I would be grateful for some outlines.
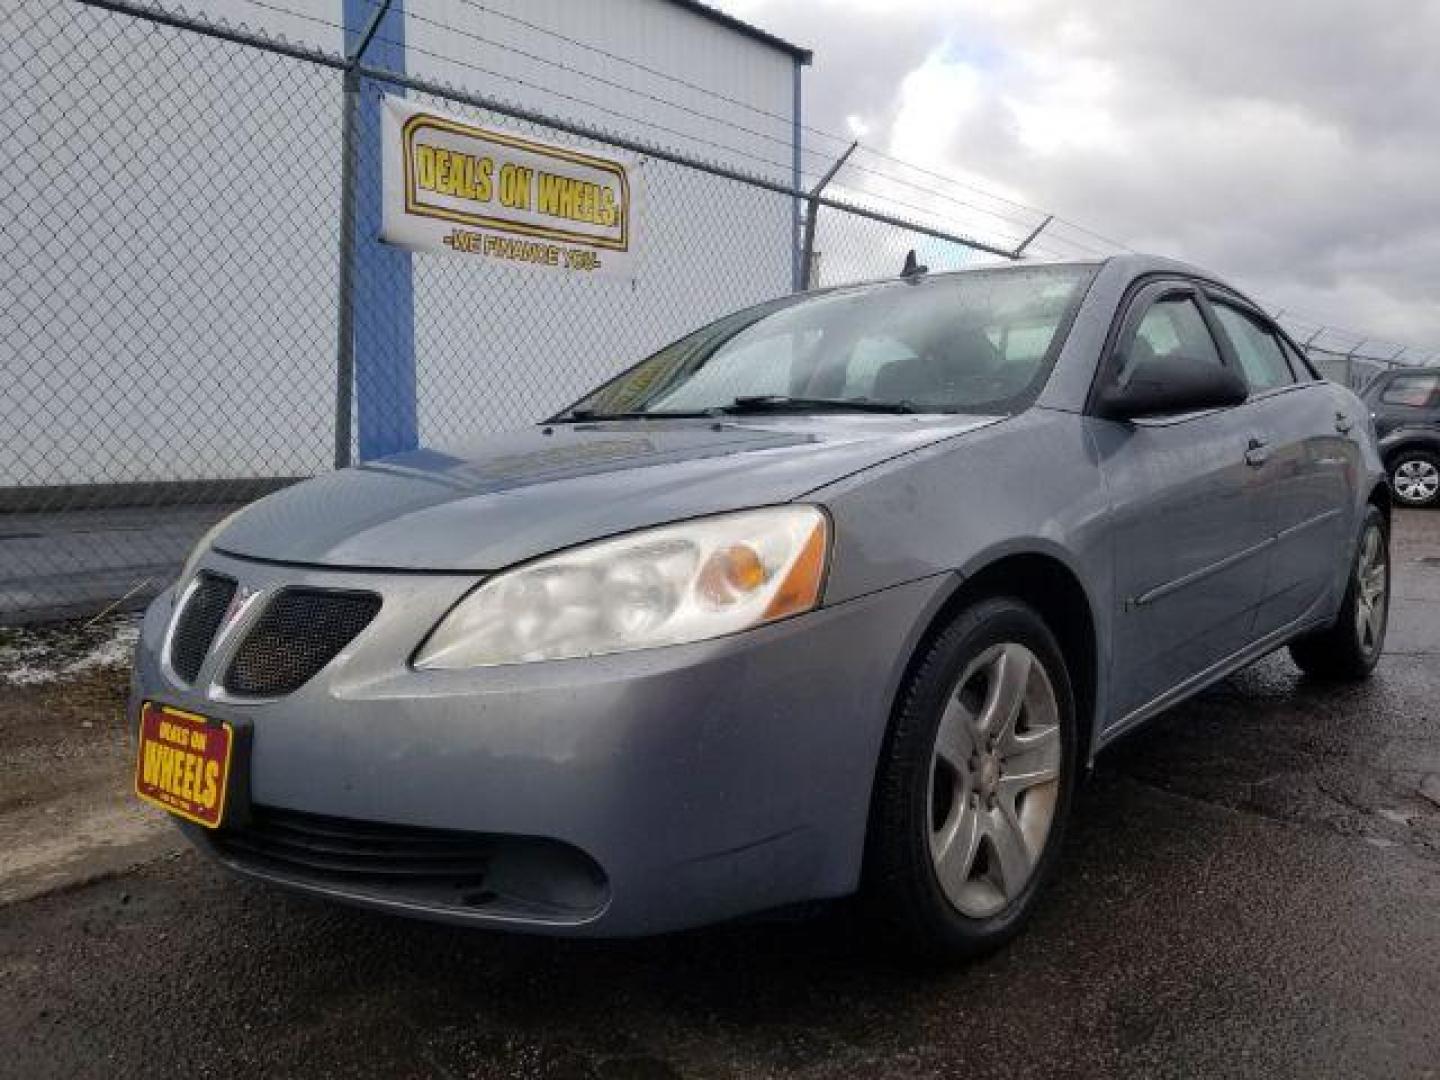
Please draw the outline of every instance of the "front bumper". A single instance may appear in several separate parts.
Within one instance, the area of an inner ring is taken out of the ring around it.
[[[132,708],[146,698],[251,727],[248,795],[260,814],[295,815],[305,828],[392,826],[400,844],[406,829],[470,833],[509,880],[560,875],[540,890],[578,900],[556,907],[484,887],[450,895],[356,874],[265,861],[222,835],[186,827],[199,846],[234,869],[308,891],[413,915],[555,933],[606,935],[653,933],[711,922],[790,903],[846,894],[858,883],[873,775],[893,696],[916,637],[947,589],[945,577],[914,582],[756,630],[712,641],[581,660],[543,662],[461,672],[415,671],[407,660],[428,630],[474,583],[474,576],[336,571],[281,566],[211,554],[205,564],[264,597],[282,586],[372,590],[384,598],[380,614],[339,656],[296,692],[270,700],[236,698],[217,685],[238,633],[222,630],[192,687],[184,685],[161,663],[161,648],[173,613],[170,593],[155,600],[146,616],[136,663]]]

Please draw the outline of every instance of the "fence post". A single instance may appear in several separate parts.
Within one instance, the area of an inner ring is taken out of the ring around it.
[[[1360,349],[1368,343],[1368,339],[1361,339],[1350,351],[1345,354],[1347,385],[1354,385],[1355,381],[1355,360]]]
[[[808,194],[802,250],[802,290],[808,290],[814,286],[816,277],[815,268],[817,255],[814,250],[816,224],[819,208],[819,198],[825,188],[859,145],[856,139],[832,165]]]
[[[791,186],[798,191],[802,180],[802,64],[798,56],[793,64],[792,169]],[[791,227],[792,267],[792,292],[802,290],[804,285],[804,251],[802,239],[801,199],[797,196],[792,199]]]
[[[337,315],[337,366],[335,462],[338,468],[351,464],[353,442],[362,461],[414,448],[418,443],[415,364],[413,284],[410,253],[384,245],[379,241],[382,201],[380,111],[378,85],[361,76],[360,65],[405,75],[404,0],[383,0],[377,7],[368,0],[344,0],[345,32],[358,40],[347,56],[342,146],[340,267]],[[351,415],[358,423],[358,438],[351,438]]]
[[[343,73],[344,83],[339,257],[337,298],[336,388],[334,434],[334,465],[337,470],[352,465],[352,429],[354,366],[354,331],[355,183],[356,128],[358,121],[359,76],[352,68]]]

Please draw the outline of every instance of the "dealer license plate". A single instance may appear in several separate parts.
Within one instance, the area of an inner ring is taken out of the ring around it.
[[[231,725],[150,701],[141,705],[135,790],[140,798],[185,819],[208,828],[217,828],[223,820],[235,739]]]

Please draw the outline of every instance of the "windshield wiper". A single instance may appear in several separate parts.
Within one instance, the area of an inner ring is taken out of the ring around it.
[[[629,411],[605,412],[588,408],[575,408],[545,422],[548,423],[563,423],[608,420],[700,418],[712,418],[720,413],[716,409],[682,411]]]
[[[878,401],[862,397],[843,399],[797,397],[778,394],[737,396],[727,405],[697,410],[604,412],[589,408],[576,408],[551,419],[546,423],[563,423],[616,420],[683,419],[712,419],[718,416],[781,412],[801,413],[827,411],[890,414],[912,414],[919,410],[909,401]]]
[[[738,396],[729,405],[721,407],[720,411],[730,414],[769,412],[845,411],[893,414],[909,414],[918,411],[909,401],[878,401],[863,397],[841,399],[794,397],[786,395],[760,395]]]

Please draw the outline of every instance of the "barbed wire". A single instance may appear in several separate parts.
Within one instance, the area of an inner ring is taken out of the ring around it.
[[[437,29],[657,104],[786,149],[795,150],[794,138],[775,135],[641,88],[634,87],[567,63],[486,36],[419,12],[412,6],[406,9],[408,19]],[[902,161],[874,148],[861,145],[860,150],[1025,212],[1029,220],[996,210],[853,160],[847,163],[846,169],[1022,228],[1025,233],[1045,217],[1054,217],[1048,212]],[[472,0],[459,0],[464,6],[581,49],[794,128],[794,119],[677,76]],[[428,56],[497,77],[506,77],[454,55],[407,44],[409,48]],[[764,158],[742,149],[710,140],[709,144],[776,168],[791,168],[791,164]],[[799,129],[846,147],[851,139],[801,122]],[[801,144],[801,157],[829,165],[834,155]],[[603,111],[674,134],[673,129],[605,107]],[[1062,219],[1055,220],[1109,243],[1116,243]],[[243,1],[284,11],[265,0]],[[801,171],[814,175],[823,170],[804,164]],[[917,210],[916,203],[896,200],[895,205]],[[517,78],[520,85],[537,85]]]
[[[838,150],[855,141],[852,137],[802,122],[796,125],[793,117],[770,110],[598,46],[474,0],[458,0],[462,5],[494,18],[580,49],[780,123],[798,126],[799,130],[833,143]],[[858,152],[890,163],[1032,215],[1031,226],[1044,217],[1052,217],[1055,224],[1064,225],[1123,251],[1133,250],[1123,243],[1062,216],[903,159],[872,146],[860,143]],[[852,159],[846,166],[856,171],[934,194],[932,190]],[[819,150],[801,147],[803,155],[828,156]],[[995,211],[961,202],[972,209],[1002,217]],[[826,160],[836,155],[831,151]],[[411,17],[417,17],[411,8]]]
[[[862,143],[843,169],[852,178],[852,200],[858,206],[904,210],[965,234],[1014,245],[1042,220],[1049,219],[1043,234],[1032,242],[1029,251],[1045,258],[1098,257],[1135,250],[1128,244],[1066,217]],[[457,0],[462,7],[582,51],[760,117],[795,128],[837,147],[847,147],[857,140],[748,101],[477,0]],[[418,9],[414,1],[405,8],[406,19],[649,102],[745,136],[794,152],[794,141],[720,115],[469,30]],[[502,80],[609,117],[717,151],[722,155],[790,175],[795,161],[779,160],[729,142],[681,129],[443,52],[407,40],[403,46],[413,53],[493,79]],[[1340,351],[1382,361],[1385,357],[1360,351],[1364,347],[1392,352],[1397,356],[1434,356],[1434,350],[1407,347],[1282,306],[1274,310],[1314,334],[1312,347],[1321,348],[1321,339]],[[252,7],[303,21],[345,35],[348,29],[340,23],[269,0],[238,0]],[[831,162],[835,153],[801,143],[801,186],[821,170],[812,162]],[[977,229],[977,223],[936,204],[976,214],[1022,231],[1020,237],[999,226]],[[951,190],[933,187],[867,162],[882,161],[906,172],[938,182]],[[1011,214],[954,194],[958,189],[1016,212]],[[380,35],[374,39],[398,48],[402,43]],[[894,188],[919,196],[919,200],[896,195]],[[379,0],[365,0],[372,12],[379,9]],[[874,183],[854,183],[856,174]],[[1345,339],[1347,347],[1333,345],[1336,338]]]
[[[855,154],[843,167],[846,174],[870,179],[877,183],[855,185],[859,203],[909,210],[978,237],[1013,243],[1020,239],[1006,229],[977,227],[977,223],[929,204],[929,199],[1021,230],[1023,236],[1041,221],[1050,218],[1042,236],[1032,242],[1029,251],[1046,258],[1063,258],[1081,254],[1098,257],[1134,250],[1130,245],[1069,218],[897,156],[867,144],[857,143]],[[465,8],[572,47],[744,111],[789,126],[839,147],[849,147],[855,139],[761,106],[477,0],[457,0]],[[471,31],[418,10],[413,2],[405,8],[408,19],[651,102],[735,132],[793,151],[794,141],[669,98]],[[779,160],[730,143],[682,130],[451,55],[407,41],[407,50],[495,79],[501,79],[611,117],[702,146],[747,163],[790,174],[795,162]],[[1322,318],[1282,307],[1288,318],[1330,338],[1348,338],[1350,347],[1391,344],[1372,334],[1332,325]],[[252,7],[303,21],[345,35],[345,25],[268,0],[238,0]],[[878,160],[1017,212],[1011,214],[856,159]],[[821,171],[810,163],[833,160],[834,153],[801,144],[801,186]],[[1413,347],[1398,354],[1432,356],[1435,350]],[[921,202],[895,195],[893,188],[919,195]],[[365,0],[373,13],[380,0]],[[379,41],[398,46],[398,42],[380,36]]]
[[[1051,218],[1046,239],[1032,244],[1034,252],[1060,258],[1068,254],[1053,247],[1056,241],[1086,254],[1102,256],[1113,253],[1057,232],[1062,228],[1073,230],[1123,253],[1135,251],[1128,244],[1066,217],[901,158],[861,142],[856,151],[1030,215],[1029,221],[981,206],[851,159],[844,169],[915,191],[921,194],[1028,230],[1045,217]],[[722,92],[476,0],[458,0],[462,6],[711,98],[800,130],[841,147],[857,141],[839,133],[802,122],[797,125],[794,118]],[[528,51],[420,13],[411,4],[406,14],[411,19],[525,58],[792,150],[793,140],[759,131],[728,119]],[[242,1],[344,32],[344,26],[262,0]],[[757,163],[783,169],[787,164],[711,140],[696,140]],[[934,215],[934,209],[865,188],[864,198],[877,197],[903,209]],[[639,117],[601,107],[607,114],[683,137],[693,137]],[[1362,333],[1328,325],[1312,317],[1305,320],[1331,334],[1351,337],[1360,342],[1372,340]],[[495,76],[493,71],[456,58],[408,45],[431,57]],[[830,160],[824,151],[801,144],[801,156]],[[378,8],[378,0],[365,0],[372,9]],[[1018,240],[1003,233],[998,239]]]
[[[409,8],[406,18],[481,44],[651,102],[790,150],[796,149],[793,135],[782,137],[597,74],[425,15]],[[597,47],[588,46],[570,37],[469,0],[462,0],[467,6],[596,53],[652,75],[668,79],[704,95],[738,106],[794,128],[794,119],[749,104],[731,96],[668,75],[652,67]],[[1047,214],[1041,209],[1011,202],[1032,217],[1027,221],[856,162],[847,162],[847,169],[924,195],[1029,230]],[[802,144],[798,148],[801,158],[818,159],[828,166],[832,156]],[[800,129],[840,143],[847,142],[840,135],[802,124]],[[913,210],[933,211],[896,198],[893,204]],[[789,165],[750,155],[752,159],[766,162],[779,169]],[[465,66],[474,66],[447,54],[441,59]],[[653,124],[659,130],[669,130],[637,117],[636,122]],[[734,152],[750,154],[735,147]],[[246,0],[254,4],[263,0]]]

